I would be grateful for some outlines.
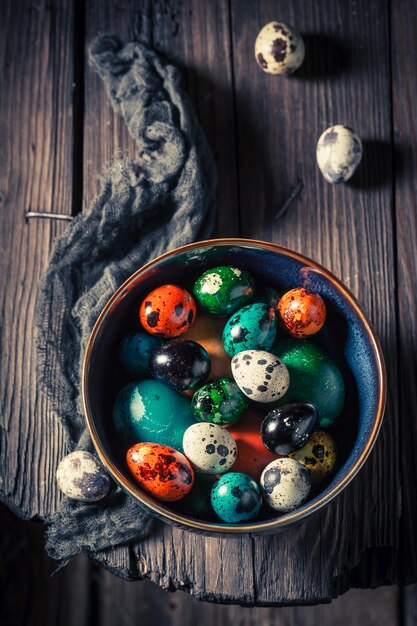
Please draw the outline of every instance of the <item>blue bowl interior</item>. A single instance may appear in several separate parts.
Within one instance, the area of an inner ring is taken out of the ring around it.
[[[156,287],[165,283],[174,283],[191,291],[196,278],[206,269],[220,265],[233,265],[246,270],[254,276],[257,285],[272,286],[282,293],[294,287],[303,286],[321,295],[326,302],[327,316],[325,325],[316,338],[316,342],[323,347],[340,368],[346,385],[346,400],[343,413],[329,431],[335,439],[338,446],[338,469],[329,482],[313,493],[300,511],[334,488],[357,462],[371,433],[377,412],[379,389],[376,359],[372,344],[359,316],[350,303],[326,277],[322,272],[280,252],[249,245],[207,245],[183,251],[164,260],[147,270],[124,289],[108,312],[96,338],[91,360],[87,393],[89,397],[91,416],[103,448],[108,458],[123,474],[134,489],[139,489],[130,477],[125,461],[126,448],[121,446],[113,426],[112,409],[117,392],[129,381],[117,361],[117,348],[122,336],[139,328],[138,315],[139,306],[146,294]],[[264,506],[260,519],[250,524],[256,533],[256,524],[277,518],[277,513]],[[181,512],[181,503],[166,504],[158,502],[166,509]]]

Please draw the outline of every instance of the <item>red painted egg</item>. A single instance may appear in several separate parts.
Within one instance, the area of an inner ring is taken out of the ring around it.
[[[187,331],[194,321],[196,313],[196,307],[195,302],[191,294],[184,289],[170,284],[166,284],[155,289],[147,295],[141,305],[139,315],[141,323],[145,330],[152,334],[169,338],[178,336]]]
[[[285,293],[280,300],[278,304],[278,308],[282,321],[289,332],[295,337],[301,338],[316,334],[323,327],[326,317],[326,307],[324,302],[320,295],[315,293],[309,292],[303,288],[295,288]]]
[[[179,500],[189,493],[193,485],[194,479],[194,472],[187,458],[180,452],[168,446],[154,443],[137,443],[128,450],[126,457],[128,467],[137,482],[147,491],[157,499],[165,501],[174,501]]]
[[[251,408],[244,412],[239,421],[227,429],[237,442],[237,457],[233,467],[233,472],[241,472],[248,475],[259,482],[260,476],[265,467],[272,461],[277,459],[280,455],[275,454],[266,449],[261,439],[260,432],[261,424],[265,416],[261,413]]]

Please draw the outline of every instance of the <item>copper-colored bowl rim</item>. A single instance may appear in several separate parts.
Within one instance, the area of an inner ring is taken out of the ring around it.
[[[96,450],[105,467],[124,490],[160,517],[165,518],[177,525],[200,531],[225,534],[262,533],[273,532],[298,522],[327,505],[332,500],[352,481],[366,461],[374,445],[380,430],[385,409],[387,384],[385,364],[380,342],[373,327],[361,310],[355,297],[330,271],[314,261],[289,249],[272,243],[255,240],[238,238],[225,238],[201,241],[186,245],[165,253],[144,265],[130,276],[116,291],[110,298],[101,312],[94,326],[87,344],[83,362],[82,375],[82,397],[84,410],[89,431]],[[294,259],[322,273],[336,288],[350,304],[360,319],[366,331],[372,347],[377,367],[379,393],[377,410],[371,432],[359,457],[351,468],[333,488],[316,499],[310,504],[277,518],[270,520],[236,525],[206,522],[186,516],[165,507],[143,491],[133,486],[109,458],[98,436],[92,417],[88,395],[88,386],[89,368],[96,339],[112,307],[129,284],[136,281],[138,277],[164,260],[191,249],[225,245],[229,246],[234,245],[258,248],[274,251]]]

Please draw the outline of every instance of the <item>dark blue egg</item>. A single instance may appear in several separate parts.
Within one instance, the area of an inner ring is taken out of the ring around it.
[[[211,503],[216,514],[226,523],[237,523],[254,519],[258,514],[261,506],[262,500],[260,489],[257,483],[249,476],[243,473],[237,472],[228,472],[222,476],[213,486],[211,494]]]
[[[194,389],[201,385],[209,375],[211,365],[210,358],[206,350],[199,344],[191,340],[177,339],[165,343],[152,352],[149,362],[149,369],[152,376],[158,380],[165,383],[174,389],[179,390]]]
[[[135,332],[127,335],[121,340],[119,348],[119,357],[127,373],[133,376],[143,376],[147,374],[149,367],[149,359],[151,352],[161,345],[164,340],[153,336],[144,332]]]
[[[311,434],[318,423],[318,413],[316,408],[312,404],[304,403],[291,403],[272,410],[267,414],[261,425],[261,438],[266,448],[279,455],[286,455],[294,451],[303,447],[307,442]]]

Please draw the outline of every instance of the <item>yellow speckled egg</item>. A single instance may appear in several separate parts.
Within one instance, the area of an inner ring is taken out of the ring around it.
[[[302,448],[288,455],[290,457],[302,463],[310,473],[312,484],[317,485],[332,474],[337,460],[337,453],[335,441],[326,431],[320,430],[316,430],[310,437],[306,445]]]
[[[258,34],[255,44],[255,57],[258,64],[264,72],[276,75],[287,75],[291,74],[297,70],[303,62],[305,53],[305,48],[303,40],[299,33],[292,27],[284,23],[274,21],[265,25]]]

